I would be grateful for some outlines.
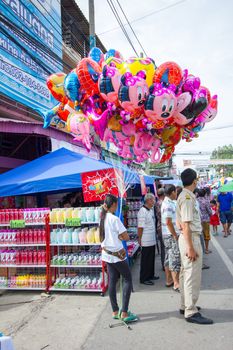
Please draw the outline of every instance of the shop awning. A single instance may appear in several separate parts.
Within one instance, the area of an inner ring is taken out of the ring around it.
[[[81,173],[91,171],[102,170],[112,168],[112,165],[100,160],[96,160],[91,158],[68,150],[64,148],[58,150],[36,159],[26,164],[9,171],[1,175],[0,176],[0,197],[28,194],[78,188],[82,187],[81,178]]]

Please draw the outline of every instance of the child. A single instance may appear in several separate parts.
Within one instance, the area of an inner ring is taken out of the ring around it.
[[[211,200],[210,202],[212,213],[211,217],[210,218],[210,225],[214,226],[213,227],[213,235],[218,235],[217,228],[218,230],[218,225],[220,225],[220,221],[219,220],[217,204],[216,200]]]

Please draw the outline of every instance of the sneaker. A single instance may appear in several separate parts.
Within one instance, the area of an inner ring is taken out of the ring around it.
[[[127,323],[128,322],[133,322],[138,320],[138,316],[137,315],[132,313],[129,311],[128,312],[128,316],[124,318],[121,317],[122,320]]]
[[[213,320],[203,317],[199,312],[197,313],[196,313],[189,317],[185,318],[186,321],[192,323],[194,323],[202,325],[208,325],[213,324]]]
[[[183,309],[179,309],[180,314],[184,315],[185,311]],[[200,306],[196,306],[197,310],[200,311],[201,309],[201,307]]]

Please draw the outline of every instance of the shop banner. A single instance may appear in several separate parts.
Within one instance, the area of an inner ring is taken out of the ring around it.
[[[141,191],[142,195],[146,195],[147,191],[147,186],[146,188],[145,180],[143,175],[139,175],[141,187]]]
[[[46,85],[46,79],[49,74],[62,70],[61,60],[62,54],[61,12],[61,5],[59,0],[0,0],[0,85],[0,92],[13,99],[31,108],[49,108],[56,104],[55,100],[52,98]],[[56,54],[58,58],[51,57],[51,54]]]
[[[85,202],[100,201],[104,200],[107,194],[114,194],[117,198],[120,194],[119,193],[117,175],[114,169],[108,169],[106,170],[102,170],[90,172],[85,173],[81,174],[82,181],[82,185],[84,200]]]

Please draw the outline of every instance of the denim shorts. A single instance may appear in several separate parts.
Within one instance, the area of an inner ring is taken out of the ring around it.
[[[222,224],[231,223],[232,223],[233,215],[231,209],[230,211],[226,211],[220,212],[220,220]]]

